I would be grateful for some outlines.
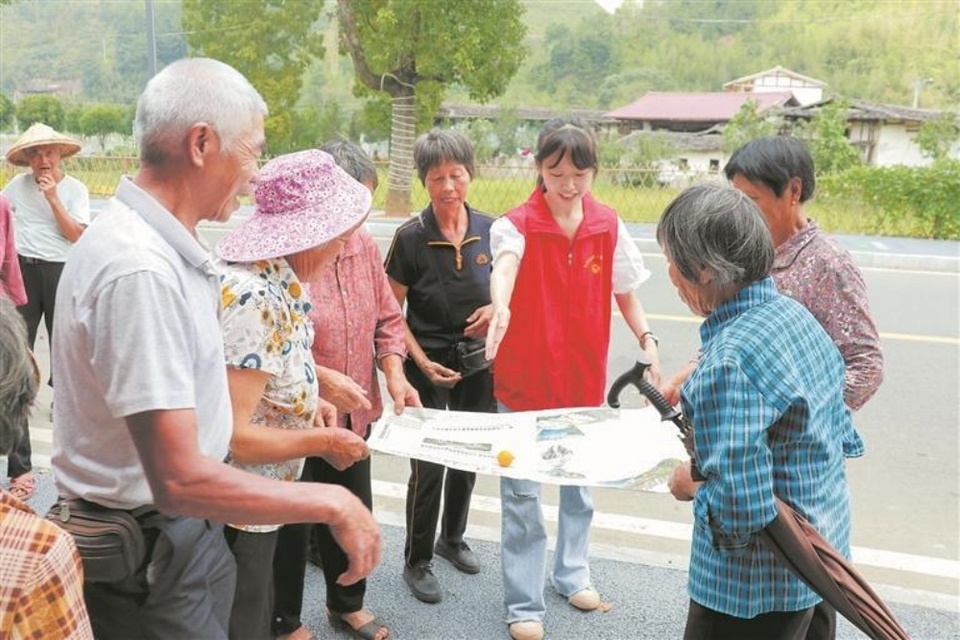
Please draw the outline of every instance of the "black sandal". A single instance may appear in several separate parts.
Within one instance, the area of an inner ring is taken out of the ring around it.
[[[362,626],[355,628],[342,618],[342,615],[331,611],[327,611],[327,618],[332,627],[336,629],[342,630],[350,632],[353,636],[362,640],[376,640],[378,632],[382,629],[387,629],[387,634],[384,638],[384,640],[389,637],[390,630],[377,615],[374,618]]]

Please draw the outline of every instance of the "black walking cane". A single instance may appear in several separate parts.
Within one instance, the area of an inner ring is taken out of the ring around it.
[[[611,408],[620,408],[619,397],[624,388],[632,383],[639,391],[660,413],[662,421],[672,421],[680,431],[679,437],[691,459],[691,476],[693,480],[700,481],[704,479],[697,466],[694,448],[693,429],[691,425],[677,408],[673,407],[652,383],[645,379],[644,374],[651,364],[642,352],[633,367],[618,377],[612,384],[607,396],[607,403]]]

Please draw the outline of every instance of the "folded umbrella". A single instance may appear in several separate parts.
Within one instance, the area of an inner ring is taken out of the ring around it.
[[[782,563],[855,626],[869,637],[878,640],[895,640],[908,639],[909,635],[883,601],[851,563],[818,532],[806,519],[780,498],[776,498],[778,514],[772,522],[760,532],[760,538]]]
[[[909,636],[891,611],[852,564],[817,531],[805,518],[777,496],[776,501],[778,513],[774,520],[760,532],[760,538],[782,563],[849,621],[873,640],[908,640]],[[614,408],[619,407],[619,395],[628,384],[633,384],[660,413],[663,420],[674,422],[680,431],[680,436],[691,458],[691,474],[694,479],[704,479],[697,469],[693,440],[693,428],[679,410],[671,406],[659,391],[643,376],[650,363],[641,356],[633,367],[615,380],[607,396],[607,403]]]

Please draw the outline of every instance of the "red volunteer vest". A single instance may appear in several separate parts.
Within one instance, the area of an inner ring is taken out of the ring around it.
[[[584,218],[571,244],[553,219],[538,187],[523,205],[505,214],[525,239],[525,247],[510,304],[511,316],[509,326],[496,357],[494,378],[496,399],[514,411],[583,406],[598,406],[604,403],[607,357],[610,335],[613,258],[617,240],[618,218],[614,210],[597,202],[588,194],[583,200]]]

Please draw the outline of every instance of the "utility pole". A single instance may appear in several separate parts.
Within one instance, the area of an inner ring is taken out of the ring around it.
[[[933,83],[933,79],[929,77],[921,77],[914,80],[914,88],[912,108],[919,108],[919,99],[921,90],[924,85]]]
[[[154,14],[153,0],[145,0],[145,4],[148,56],[148,66],[149,74],[151,78],[157,73],[157,61]]]

